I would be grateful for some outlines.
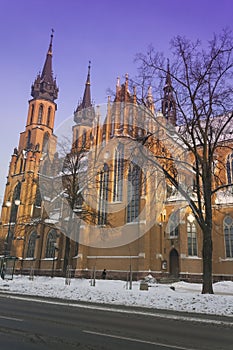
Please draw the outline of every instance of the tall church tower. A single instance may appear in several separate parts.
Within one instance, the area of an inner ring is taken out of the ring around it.
[[[39,151],[48,151],[44,148],[48,146],[48,140],[53,133],[55,114],[57,107],[56,103],[54,102],[57,98],[58,92],[56,81],[53,77],[52,64],[52,48],[53,34],[52,32],[50,43],[43,69],[41,74],[38,74],[31,88],[31,96],[33,97],[29,102],[27,121],[25,132],[21,133],[19,145],[19,152],[23,149],[29,150],[34,148]]]
[[[2,224],[2,229],[0,233],[1,244],[0,249],[5,256],[11,256],[24,257],[27,253],[25,250],[29,243],[28,232],[29,227],[34,218],[41,215],[41,200],[39,188],[38,174],[40,165],[42,159],[47,158],[48,163],[52,161],[56,150],[56,137],[53,133],[55,114],[57,107],[55,101],[58,95],[58,88],[55,80],[53,76],[52,65],[52,55],[53,31],[52,31],[48,50],[42,72],[38,74],[31,88],[31,94],[32,98],[29,102],[27,118],[25,130],[20,134],[19,145],[14,150],[11,159],[8,173],[1,218]]]

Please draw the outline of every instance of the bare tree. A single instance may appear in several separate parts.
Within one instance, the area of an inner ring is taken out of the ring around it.
[[[92,157],[94,153],[90,151],[88,141],[84,143],[81,137],[72,144],[70,139],[71,137],[60,137],[58,145],[58,153],[52,162],[50,167],[46,167],[44,172],[42,163],[40,178],[40,184],[42,195],[46,203],[45,208],[53,214],[53,206],[60,210],[60,215],[59,222],[56,222],[56,227],[64,233],[65,237],[64,259],[63,268],[63,273],[66,273],[67,266],[70,264],[71,241],[75,242],[76,246],[75,250],[78,254],[79,237],[79,233],[81,222],[85,222],[90,225],[96,225],[99,213],[96,204],[96,197],[95,190],[92,198],[93,189],[98,181],[98,171],[95,167],[96,162]],[[93,200],[94,205],[91,204]]]
[[[79,232],[80,224],[81,220],[88,222],[94,222],[96,217],[96,212],[86,205],[84,197],[84,193],[92,182],[90,174],[88,174],[88,153],[85,145],[81,145],[83,146],[74,148],[66,154],[63,161],[61,174],[64,193],[66,200],[67,207],[68,211],[68,220],[66,230],[65,252],[64,257],[64,264],[63,268],[65,272],[69,262],[70,248],[70,241],[71,237],[78,245],[79,239]]]
[[[161,88],[161,79],[169,78],[172,82],[172,88],[170,92],[174,98],[176,113],[176,121],[170,119],[169,114],[163,116],[168,120],[173,122],[174,126],[162,123],[151,114],[158,126],[165,129],[168,142],[181,145],[186,150],[190,157],[190,161],[178,157],[176,151],[172,155],[165,152],[155,152],[154,165],[160,168],[169,182],[186,200],[202,232],[203,238],[202,252],[203,260],[203,284],[202,293],[213,293],[212,280],[212,252],[213,206],[217,191],[231,185],[226,180],[226,167],[224,163],[222,153],[232,149],[230,130],[232,128],[233,108],[232,94],[233,90],[232,80],[233,76],[233,37],[231,31],[227,29],[214,36],[203,49],[200,41],[192,42],[184,37],[178,36],[171,41],[171,50],[172,54],[171,65],[166,66],[163,54],[157,53],[151,46],[146,54],[138,54],[136,59],[139,64],[139,75],[138,84],[140,84],[140,76],[144,77],[142,82],[151,85],[155,80],[158,84],[155,91],[159,91],[157,101],[161,99],[164,93]],[[153,132],[146,135],[141,142],[149,147],[155,141],[156,137]],[[185,182],[184,178],[192,178],[195,189],[195,199],[192,191],[189,191],[190,183]],[[181,166],[183,169],[183,176],[177,176],[177,172],[170,170]],[[170,161],[170,166],[166,165]]]

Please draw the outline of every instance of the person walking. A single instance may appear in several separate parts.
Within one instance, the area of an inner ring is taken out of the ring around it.
[[[105,268],[102,273],[102,279],[106,279],[106,275],[107,273]]]

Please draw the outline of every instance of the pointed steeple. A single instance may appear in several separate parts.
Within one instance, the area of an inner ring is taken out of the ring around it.
[[[168,58],[167,61],[167,71],[166,80],[166,84],[164,85],[168,86],[172,86],[171,80],[170,67],[170,63]]]
[[[90,67],[91,61],[89,61],[88,70],[87,78],[86,81],[84,93],[82,101],[78,106],[76,110],[76,112],[92,106],[91,100],[90,79],[90,71],[91,65]]]
[[[90,79],[90,75],[91,61],[89,61],[87,77],[85,85],[85,88],[83,98],[81,103],[79,103],[74,113],[74,121],[79,124],[91,124],[93,120],[94,111],[91,100],[91,92],[90,85],[91,87]]]
[[[53,83],[52,65],[52,49],[53,35],[54,31],[52,30],[49,47],[46,58],[42,72],[41,76],[41,80],[42,80],[48,83]]]
[[[31,89],[31,93],[32,97],[36,99],[40,99],[40,98],[49,100],[53,101],[57,99],[58,93],[58,88],[56,84],[56,80],[53,78],[52,63],[52,50],[53,36],[54,30],[52,29],[51,37],[50,38],[50,42],[45,61],[43,68],[42,73],[38,75],[34,82]]]
[[[82,103],[82,109],[91,107],[92,106],[91,99],[90,81],[90,71],[91,65],[90,67],[91,61],[89,61],[88,70],[87,79],[86,81],[84,93]]]
[[[163,89],[164,91],[164,95],[162,101],[162,113],[165,118],[173,125],[175,126],[176,124],[176,102],[173,93],[174,90],[172,86],[171,75],[170,70],[169,59],[167,65],[167,69],[166,80],[165,85]]]

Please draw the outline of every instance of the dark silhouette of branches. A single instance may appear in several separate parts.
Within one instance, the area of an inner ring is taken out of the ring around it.
[[[224,151],[232,152],[232,138],[230,132],[232,128],[233,108],[232,96],[233,90],[232,80],[233,76],[233,37],[230,30],[225,29],[219,34],[213,36],[204,49],[200,40],[193,42],[184,37],[178,36],[171,41],[171,47],[172,57],[170,67],[170,74],[176,106],[176,126],[172,126],[163,122],[158,118],[152,117],[156,126],[164,128],[164,135],[160,143],[169,149],[175,144],[180,145],[186,152],[173,152],[172,156],[174,167],[182,168],[182,176],[178,176],[164,165],[171,162],[171,154],[155,154],[154,165],[160,168],[167,179],[187,201],[201,229],[203,236],[202,254],[203,258],[203,293],[213,293],[212,282],[212,239],[213,217],[213,205],[218,191],[231,186],[227,181],[226,174],[226,165]],[[163,54],[158,53],[151,46],[146,54],[138,54],[136,60],[139,64],[139,75],[136,80],[143,85],[142,92],[146,85],[156,86],[157,96],[156,100],[160,101],[163,96],[161,80],[165,79],[167,71]],[[142,143],[153,149],[156,139],[155,135],[147,135],[147,138],[143,139]],[[188,190],[188,182],[191,177],[195,185],[195,201],[192,194]],[[189,156],[189,164],[185,163],[184,154]]]

